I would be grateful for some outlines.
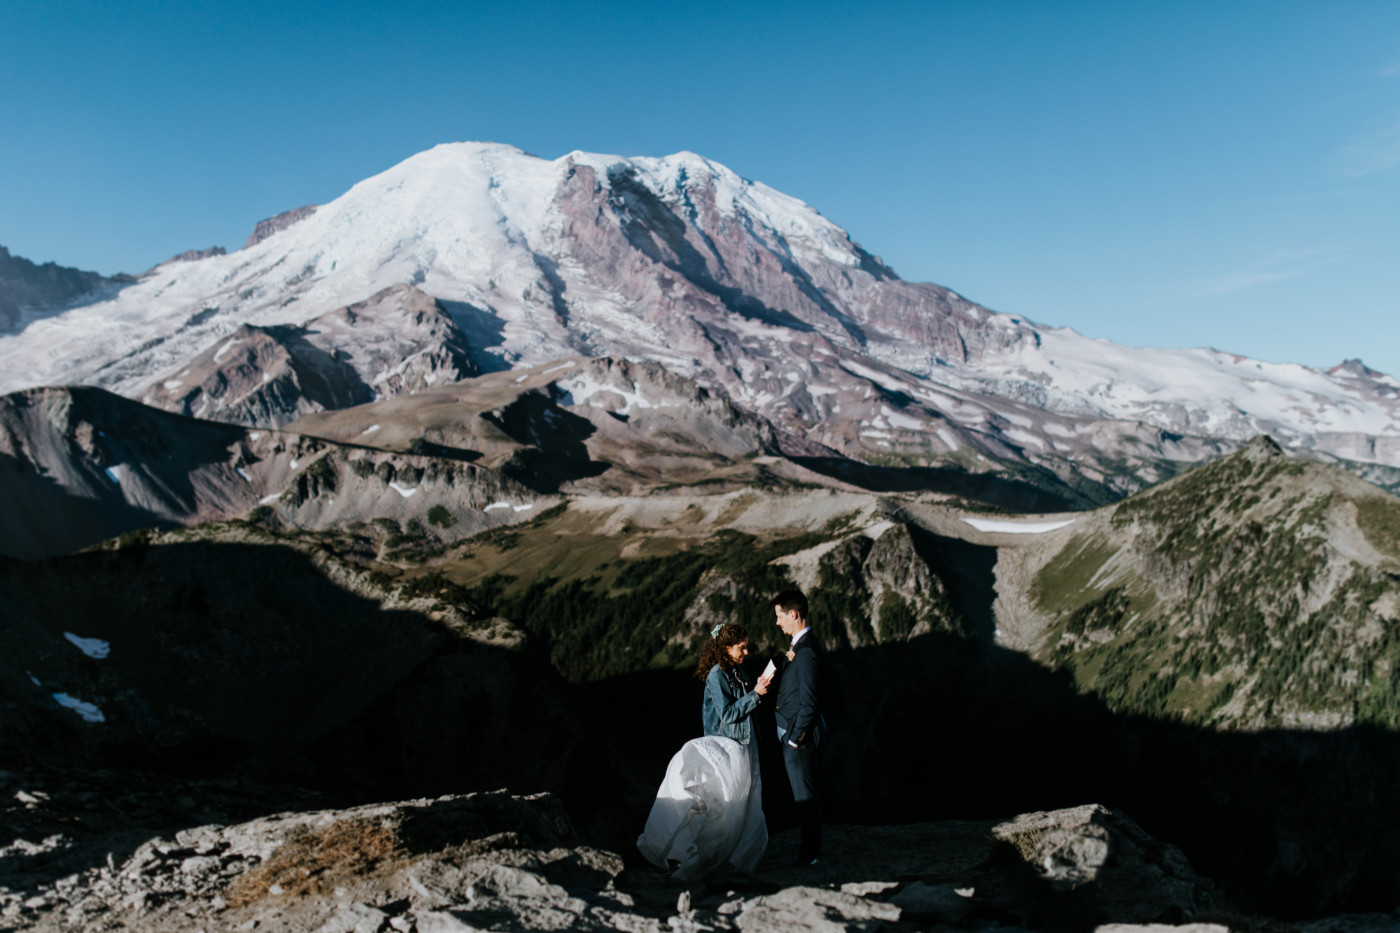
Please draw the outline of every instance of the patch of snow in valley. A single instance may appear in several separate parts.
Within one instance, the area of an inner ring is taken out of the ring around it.
[[[524,504],[518,505],[513,506],[513,510],[517,512],[530,510],[534,507],[532,503],[528,503]]]
[[[110,644],[104,640],[93,638],[84,638],[70,632],[65,632],[64,637],[87,656],[96,659],[103,659],[107,657],[110,651]]]
[[[540,375],[548,375],[552,373],[572,368],[576,365],[572,359],[564,362],[543,371]]]
[[[252,482],[251,478],[244,469],[244,468],[240,466],[236,468],[236,471],[240,477],[242,477],[245,481]]]
[[[248,436],[249,440],[255,441],[261,438],[263,432],[251,432]]]
[[[1002,520],[985,519],[964,517],[963,521],[980,531],[991,532],[1033,534],[1044,533],[1068,526],[1073,523],[1074,519],[1050,522],[1032,523],[1021,523]]]
[[[938,436],[948,448],[950,452],[958,450],[960,446],[952,435],[945,428],[939,428],[936,432]]]
[[[62,706],[71,709],[88,722],[98,723],[105,722],[105,717],[101,710],[95,705],[81,700],[64,693],[54,693],[52,698]]]
[[[511,504],[504,501],[499,501],[484,507],[483,511],[488,512],[499,509],[507,508],[511,508]]]
[[[266,505],[278,500],[281,494],[280,492],[266,496],[259,500],[259,505]]]
[[[106,475],[115,483],[120,485],[122,478],[122,465],[118,464],[105,469]]]
[[[380,430],[380,425],[376,423],[368,427],[361,432],[361,436],[370,434]]]
[[[400,485],[395,481],[391,481],[388,485],[395,491],[399,493],[404,499],[411,497],[417,490],[417,488],[406,488]]]

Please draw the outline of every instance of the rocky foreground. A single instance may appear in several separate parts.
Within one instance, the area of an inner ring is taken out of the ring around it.
[[[1290,925],[1229,915],[1212,883],[1196,875],[1179,849],[1153,840],[1125,815],[1095,804],[1004,820],[828,827],[827,857],[816,867],[791,868],[797,842],[791,833],[777,833],[754,879],[686,888],[627,851],[621,854],[588,846],[555,796],[497,791],[335,809],[310,795],[229,781],[184,783],[104,772],[1,772],[6,844],[0,848],[0,930],[313,931],[320,933],[448,933],[477,930],[773,931],[804,930],[955,930],[1225,933],[1235,931],[1366,933],[1396,928],[1400,916],[1370,914]],[[288,811],[243,819],[279,794]]]

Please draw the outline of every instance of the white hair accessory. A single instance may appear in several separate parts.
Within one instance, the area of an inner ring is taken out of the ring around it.
[[[724,624],[720,623],[715,626],[711,632],[711,638],[718,638],[719,634],[722,629]]]

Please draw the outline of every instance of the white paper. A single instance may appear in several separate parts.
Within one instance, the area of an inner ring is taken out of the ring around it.
[[[775,674],[776,670],[775,662],[771,659],[770,659],[762,674],[762,678],[770,678]]]

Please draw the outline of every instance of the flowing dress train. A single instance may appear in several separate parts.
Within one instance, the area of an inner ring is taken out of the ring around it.
[[[672,758],[637,845],[645,858],[662,869],[677,863],[671,877],[685,882],[728,875],[751,876],[766,849],[768,834],[761,801],[762,797],[757,748],[723,736],[709,735],[689,741]]]

